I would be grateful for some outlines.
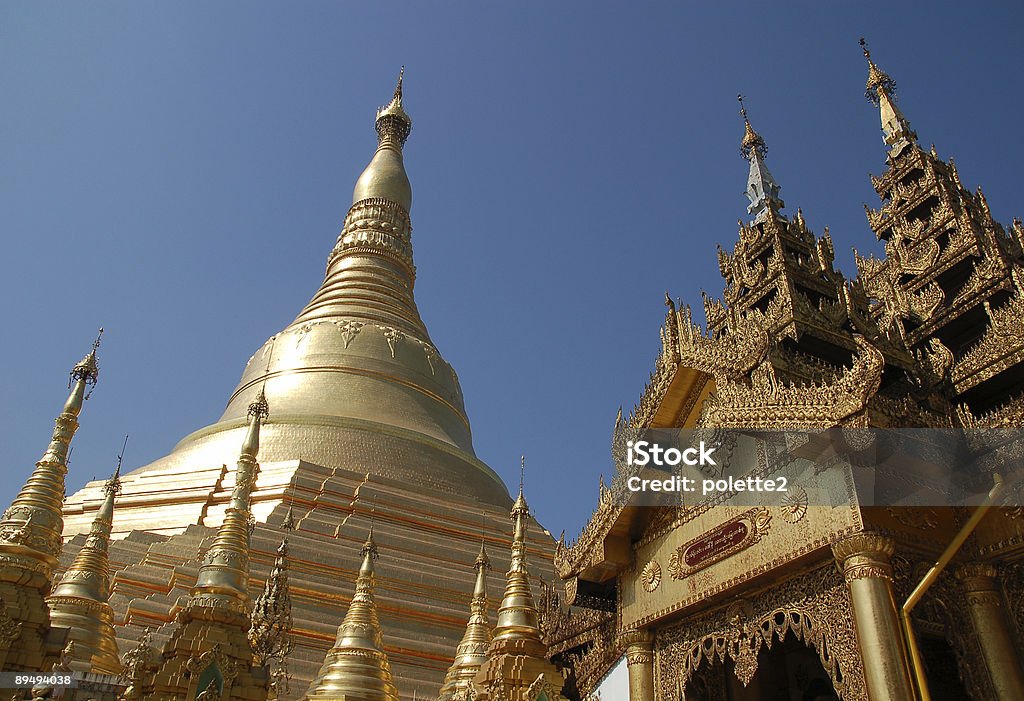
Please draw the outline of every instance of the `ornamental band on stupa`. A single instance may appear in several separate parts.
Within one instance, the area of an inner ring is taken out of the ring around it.
[[[84,401],[99,375],[95,349],[73,369],[71,391],[45,454],[0,522],[0,671],[72,674],[73,688],[43,683],[12,693],[13,698],[186,701],[289,699],[554,701],[586,698],[619,658],[628,668],[631,701],[801,698],[873,701],[938,698],[1023,699],[1020,644],[1024,633],[1024,509],[991,506],[1010,487],[991,469],[978,507],[862,505],[854,484],[801,481],[779,502],[745,507],[728,498],[681,506],[632,504],[624,484],[634,473],[623,459],[626,441],[650,428],[840,430],[852,442],[856,429],[918,427],[966,432],[1024,424],[1024,333],[1021,329],[1024,225],[995,222],[983,194],[965,189],[953,163],[922,147],[895,99],[895,84],[866,51],[869,100],[879,109],[887,171],[871,181],[882,204],[866,211],[869,225],[886,247],[882,258],[856,256],[857,278],[848,281],[835,267],[830,233],[814,234],[800,210],[786,215],[780,186],[768,169],[767,144],[741,105],[749,216],[732,251],[719,250],[724,296],[704,299],[705,328],[670,297],[654,371],[634,411],[616,419],[612,450],[619,471],[608,487],[601,478],[596,512],[575,542],[553,541],[530,518],[522,488],[514,501],[495,473],[476,458],[457,376],[433,345],[414,302],[410,185],[402,158],[413,123],[403,105],[402,78],[375,121],[378,146],[357,184],[322,283],[300,315],[253,354],[220,420],[187,436],[164,458],[63,498],[68,451]],[[491,567],[479,534],[481,517],[493,554],[510,544],[510,564]],[[500,584],[505,592],[496,610],[486,596]],[[728,532],[730,548],[704,556]]]

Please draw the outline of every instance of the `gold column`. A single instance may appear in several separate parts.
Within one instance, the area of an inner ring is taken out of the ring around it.
[[[996,577],[998,572],[992,565],[985,563],[966,564],[958,570],[957,576],[963,583],[966,595],[966,602],[988,672],[998,701],[1024,700],[1024,676],[1007,623],[1008,613],[1003,606]]]
[[[842,570],[849,588],[858,643],[870,701],[907,701],[915,698],[892,588],[893,577],[890,561],[896,545],[891,538],[869,533],[863,533],[852,536],[833,545],[833,552]]]
[[[620,644],[626,646],[626,658],[629,680],[629,701],[655,701],[654,676],[654,636],[650,630],[630,630],[620,635]]]

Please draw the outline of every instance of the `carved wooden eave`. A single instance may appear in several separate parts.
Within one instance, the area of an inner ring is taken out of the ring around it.
[[[957,394],[961,394],[995,377],[1004,371],[1024,361],[1024,329],[1019,321],[1024,317],[1024,298],[1016,293],[1011,299],[997,309],[992,310],[986,302],[985,307],[989,317],[989,324],[981,339],[954,364],[951,374],[951,379]]]
[[[710,375],[695,368],[679,365],[672,379],[665,391],[649,423],[649,428],[665,428],[676,427],[691,428],[697,420],[703,400],[714,390],[714,381]]]
[[[564,580],[569,580],[568,588],[570,592],[579,585],[579,580],[600,584],[612,581],[621,571],[632,565],[632,542],[645,524],[651,509],[627,502],[617,504],[612,502],[611,491],[598,507],[576,542],[567,546],[561,541],[557,542],[554,558],[556,574]],[[567,604],[577,603],[574,597],[568,597]],[[629,498],[624,494],[620,498]]]

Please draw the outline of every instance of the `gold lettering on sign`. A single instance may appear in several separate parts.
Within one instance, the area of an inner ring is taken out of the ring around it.
[[[683,544],[671,556],[668,567],[669,574],[675,579],[683,579],[758,542],[769,529],[771,514],[767,508],[754,508]]]

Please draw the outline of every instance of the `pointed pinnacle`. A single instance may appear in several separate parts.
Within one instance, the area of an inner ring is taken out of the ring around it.
[[[480,550],[475,562],[476,566],[480,567],[481,566],[490,569],[490,562],[486,550],[485,542],[482,539]]]
[[[394,94],[394,98],[400,102],[402,98],[403,81],[405,65],[402,65],[400,71]]]
[[[129,435],[127,432],[123,443],[122,450],[117,458],[117,463],[114,477],[116,480],[119,476],[124,454],[126,447]]]
[[[522,497],[524,492],[525,468],[525,454],[521,458],[521,475],[519,489],[519,496]]]

